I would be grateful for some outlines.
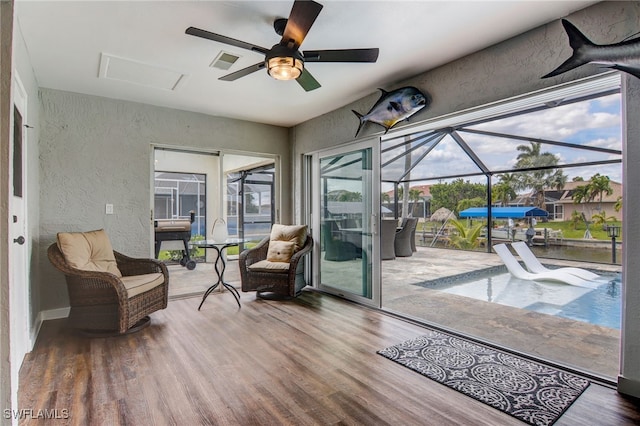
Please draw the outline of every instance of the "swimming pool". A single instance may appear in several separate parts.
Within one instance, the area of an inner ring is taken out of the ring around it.
[[[463,275],[444,280],[436,280],[422,283],[418,285],[443,292],[523,309],[589,323],[620,330],[621,306],[621,283],[619,274],[599,273],[602,277],[595,281],[594,288],[578,287],[561,283],[523,280],[515,278],[501,267],[474,272],[471,276]]]

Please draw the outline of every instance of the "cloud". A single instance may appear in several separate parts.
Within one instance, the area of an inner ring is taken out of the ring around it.
[[[621,123],[620,114],[602,110],[601,102],[597,100],[586,101],[557,107],[527,114],[510,117],[481,124],[474,127],[491,131],[543,139],[548,139],[560,141],[568,141],[567,139],[587,129],[594,130],[615,127],[619,128]],[[615,95],[617,101],[619,105],[619,95]],[[608,103],[614,102],[608,99]]]

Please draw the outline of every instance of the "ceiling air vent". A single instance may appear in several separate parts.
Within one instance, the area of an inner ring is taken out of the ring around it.
[[[228,70],[240,57],[223,51],[221,51],[211,64],[211,67],[223,70]]]

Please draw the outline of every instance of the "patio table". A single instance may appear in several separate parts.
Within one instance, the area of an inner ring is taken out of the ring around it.
[[[216,257],[214,265],[214,269],[217,276],[216,282],[209,287],[205,292],[198,308],[199,311],[208,296],[222,283],[221,292],[225,287],[231,292],[240,308],[240,295],[236,288],[224,281],[224,272],[226,268],[226,263],[223,256],[223,251],[230,247],[238,246],[249,241],[248,239],[240,238],[227,238],[223,240],[206,240],[194,241],[189,244],[193,247],[214,249],[216,252]],[[222,265],[221,269],[218,268],[219,260]]]

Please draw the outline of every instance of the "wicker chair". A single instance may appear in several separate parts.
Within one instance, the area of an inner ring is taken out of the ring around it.
[[[381,256],[381,260],[392,260],[396,258],[395,251],[395,237],[398,221],[395,219],[382,219],[380,225],[380,240]]]
[[[313,238],[307,233],[306,239],[301,248],[293,253],[286,267],[270,270],[263,268],[255,268],[256,263],[266,261],[269,250],[270,237],[266,237],[256,246],[239,254],[239,265],[242,283],[241,288],[243,292],[256,291],[257,297],[265,298],[274,297],[297,297],[307,284],[304,278],[304,266],[303,257],[311,252],[313,245]]]
[[[408,257],[413,255],[415,244],[415,231],[418,219],[416,218],[407,218],[402,229],[397,232],[395,236],[394,246],[396,257]],[[412,245],[412,240],[414,241]]]
[[[67,262],[57,243],[53,243],[48,249],[48,257],[53,266],[64,274],[66,278],[70,304],[69,322],[72,327],[80,329],[87,334],[97,336],[127,334],[141,329],[150,324],[149,314],[167,307],[169,277],[167,269],[163,263],[153,259],[138,259],[129,257],[113,250],[115,260],[123,278],[109,272],[76,269]],[[137,289],[128,291],[122,279],[130,286],[131,280],[137,280],[140,285]],[[144,283],[153,279],[152,283]]]

